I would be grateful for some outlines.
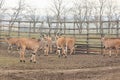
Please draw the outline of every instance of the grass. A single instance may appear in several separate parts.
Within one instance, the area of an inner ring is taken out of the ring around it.
[[[18,58],[9,57],[3,56],[0,55],[0,68],[5,68],[5,69],[9,67],[18,63]]]

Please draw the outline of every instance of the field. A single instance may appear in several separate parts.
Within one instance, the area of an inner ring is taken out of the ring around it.
[[[38,55],[37,53],[37,63],[30,63],[29,60],[31,55],[29,50],[26,53],[26,62],[24,63],[20,63],[19,60],[19,56],[18,51],[13,51],[9,52],[5,49],[7,49],[7,45],[2,43],[0,43],[0,80],[120,80],[120,55],[117,57],[116,58],[114,54],[112,55],[114,56],[110,57],[106,54],[106,56],[102,56],[102,55],[97,53],[95,54],[78,54],[80,53],[73,55],[68,55],[67,59],[63,57],[59,58],[58,57],[55,53],[51,54],[48,55],[50,56],[45,56],[42,54]],[[39,51],[38,53],[40,53]]]

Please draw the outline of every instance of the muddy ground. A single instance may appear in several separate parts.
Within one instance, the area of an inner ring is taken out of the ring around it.
[[[107,56],[109,55],[103,56],[100,54],[82,54],[68,55],[67,59],[63,57],[59,58],[58,57],[55,53],[51,54],[48,55],[50,56],[45,56],[42,54],[41,53],[39,57],[37,53],[37,63],[30,63],[29,60],[31,56],[31,52],[27,51],[26,56],[26,62],[24,63],[20,63],[19,60],[19,52],[14,50],[10,52],[7,51],[7,47],[5,44],[1,43],[0,44],[0,80],[120,80],[120,56],[119,54],[117,58],[113,53],[112,57]],[[40,53],[39,51],[38,53]]]

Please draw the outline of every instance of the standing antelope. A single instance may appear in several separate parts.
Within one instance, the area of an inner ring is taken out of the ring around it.
[[[75,51],[75,38],[71,37],[66,37],[66,52],[67,54],[67,50],[70,49],[70,55],[75,54],[74,49]]]
[[[27,38],[20,38],[17,42],[17,44],[20,48],[20,62],[25,62],[25,56],[24,58],[25,52],[26,49],[30,50],[28,49],[32,50],[32,56],[30,60],[30,62],[34,61],[32,62],[36,63],[36,53],[39,48],[40,48],[41,44],[41,42],[39,40]]]
[[[116,57],[118,55],[119,51],[120,43],[120,39],[114,38],[115,39],[111,38],[107,38],[103,37],[102,38],[101,40],[105,48],[105,50],[104,51],[108,49],[109,51],[109,56],[111,56],[111,52],[112,48],[115,48],[116,50]]]
[[[65,50],[66,38],[64,37],[57,37],[56,44],[57,48],[57,52],[60,58],[61,52],[62,50],[62,55],[65,55],[65,59],[67,56],[67,54]]]
[[[44,55],[47,56],[49,55],[47,54],[51,51],[50,50],[52,43],[52,38],[48,36],[44,36],[44,40],[43,38],[44,42],[43,40],[44,44]]]
[[[60,57],[60,49],[62,51],[62,55],[65,55],[66,58],[67,56],[68,49],[70,49],[70,55],[74,52],[75,46],[74,48],[75,44],[75,38],[70,37],[56,36],[57,40],[56,39],[57,51],[59,54]]]

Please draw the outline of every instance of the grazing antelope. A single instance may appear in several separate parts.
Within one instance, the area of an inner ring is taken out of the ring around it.
[[[8,50],[11,50],[13,45],[17,45],[17,40],[18,42],[19,38],[5,38],[5,42],[9,43],[8,44]],[[18,48],[17,49],[18,51]]]
[[[119,51],[120,43],[120,39],[114,38],[108,38],[102,37],[102,39],[101,40],[105,48],[104,52],[106,50],[110,51],[109,52],[109,56],[111,56],[111,52],[112,48],[115,48],[116,52],[116,57],[118,55]]]

